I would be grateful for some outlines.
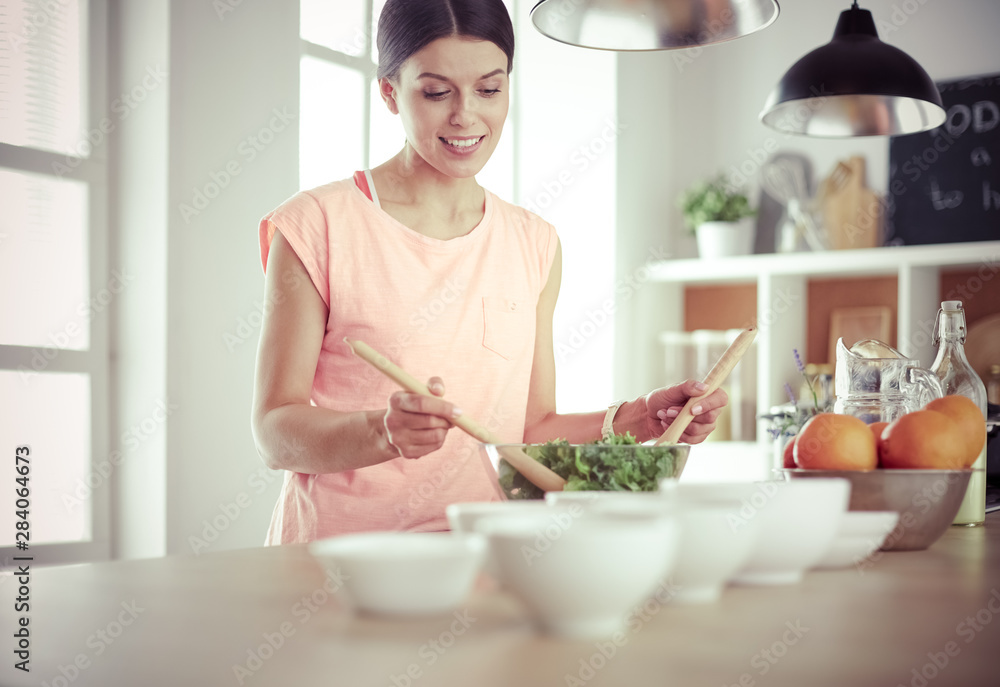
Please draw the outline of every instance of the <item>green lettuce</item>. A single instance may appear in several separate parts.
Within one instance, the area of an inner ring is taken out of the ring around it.
[[[565,491],[656,491],[662,478],[679,473],[678,463],[682,455],[675,446],[645,446],[629,433],[587,444],[573,445],[562,439],[525,447],[525,453],[566,479]],[[510,499],[535,499],[544,497],[544,492],[532,484],[505,462],[501,461],[499,472],[500,485]]]

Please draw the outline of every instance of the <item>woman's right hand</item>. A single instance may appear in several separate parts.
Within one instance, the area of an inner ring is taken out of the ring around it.
[[[398,390],[389,397],[387,410],[384,419],[387,440],[404,458],[415,459],[440,449],[446,438],[448,430],[454,426],[452,420],[460,415],[462,411],[451,403],[440,398],[444,393],[444,382],[438,377],[432,377],[428,382],[428,388],[435,397]]]

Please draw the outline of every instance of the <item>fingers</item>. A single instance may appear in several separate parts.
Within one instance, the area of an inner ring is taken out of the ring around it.
[[[445,390],[443,381],[439,376],[434,376],[429,379],[427,383],[428,388],[432,394],[439,397],[443,397]]]
[[[690,410],[695,417],[694,422],[715,422],[722,410],[728,403],[728,396],[724,390],[718,389],[699,401]],[[670,420],[678,416],[684,404],[671,405],[656,410],[656,416],[661,420]],[[686,383],[675,388],[681,388],[690,383]]]
[[[450,420],[461,415],[461,410],[451,403],[435,397],[429,397],[424,395],[399,391],[391,395],[389,401],[389,407],[406,413],[433,416],[443,420],[446,424],[437,426],[451,426]]]
[[[442,446],[447,436],[448,430],[454,426],[451,420],[461,415],[461,410],[440,398],[399,391],[389,396],[388,407],[383,421],[388,442],[405,458],[417,458],[437,450]],[[443,384],[439,378],[432,378],[427,386],[431,389],[443,393]]]

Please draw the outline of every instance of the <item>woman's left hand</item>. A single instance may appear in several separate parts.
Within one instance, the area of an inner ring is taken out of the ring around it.
[[[646,395],[646,421],[650,436],[659,437],[678,415],[689,398],[702,395],[707,387],[701,382],[694,380],[688,380],[680,384],[655,390]],[[692,409],[694,417],[682,435],[680,441],[689,444],[696,444],[704,441],[715,428],[716,421],[729,400],[725,391],[718,389],[697,403]]]

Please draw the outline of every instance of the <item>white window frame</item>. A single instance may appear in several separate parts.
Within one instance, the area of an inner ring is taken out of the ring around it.
[[[94,148],[90,158],[77,158],[58,153],[0,143],[0,168],[77,180],[87,184],[88,209],[88,247],[89,297],[104,288],[109,272],[108,209],[108,146],[107,142]],[[90,320],[90,344],[87,350],[60,350],[40,375],[53,372],[86,373],[90,378],[90,408],[91,418],[90,469],[91,473],[109,454],[109,391],[110,327],[108,311]],[[11,567],[13,557],[30,555],[35,566],[108,560],[111,554],[110,521],[111,483],[105,479],[100,487],[90,490],[91,539],[86,541],[37,544],[31,541],[29,551],[23,552],[12,546],[0,547],[0,563],[4,569]],[[102,110],[107,102],[107,63],[108,17],[106,0],[89,0],[87,20],[88,70],[86,76],[86,117],[84,126],[89,130],[105,114]],[[32,354],[45,352],[43,347],[13,346],[0,343],[0,370],[17,371],[23,367],[31,370]],[[4,437],[2,460],[13,463],[15,446],[32,443],[33,437]],[[31,298],[31,293],[5,294],[5,298]],[[32,453],[32,462],[53,458]],[[12,491],[15,484],[0,484],[0,489]],[[13,500],[4,498],[3,503],[13,505]],[[12,470],[4,469],[3,474],[13,474]]]
[[[362,101],[363,105],[362,130],[363,150],[362,169],[368,169],[370,165],[371,101],[371,91],[377,66],[372,60],[373,38],[373,0],[359,0],[365,3],[364,15],[365,27],[364,31],[365,43],[362,56],[351,56],[322,45],[316,44],[300,37],[301,52],[300,59],[307,56],[322,61],[338,65],[359,72],[363,79]]]

